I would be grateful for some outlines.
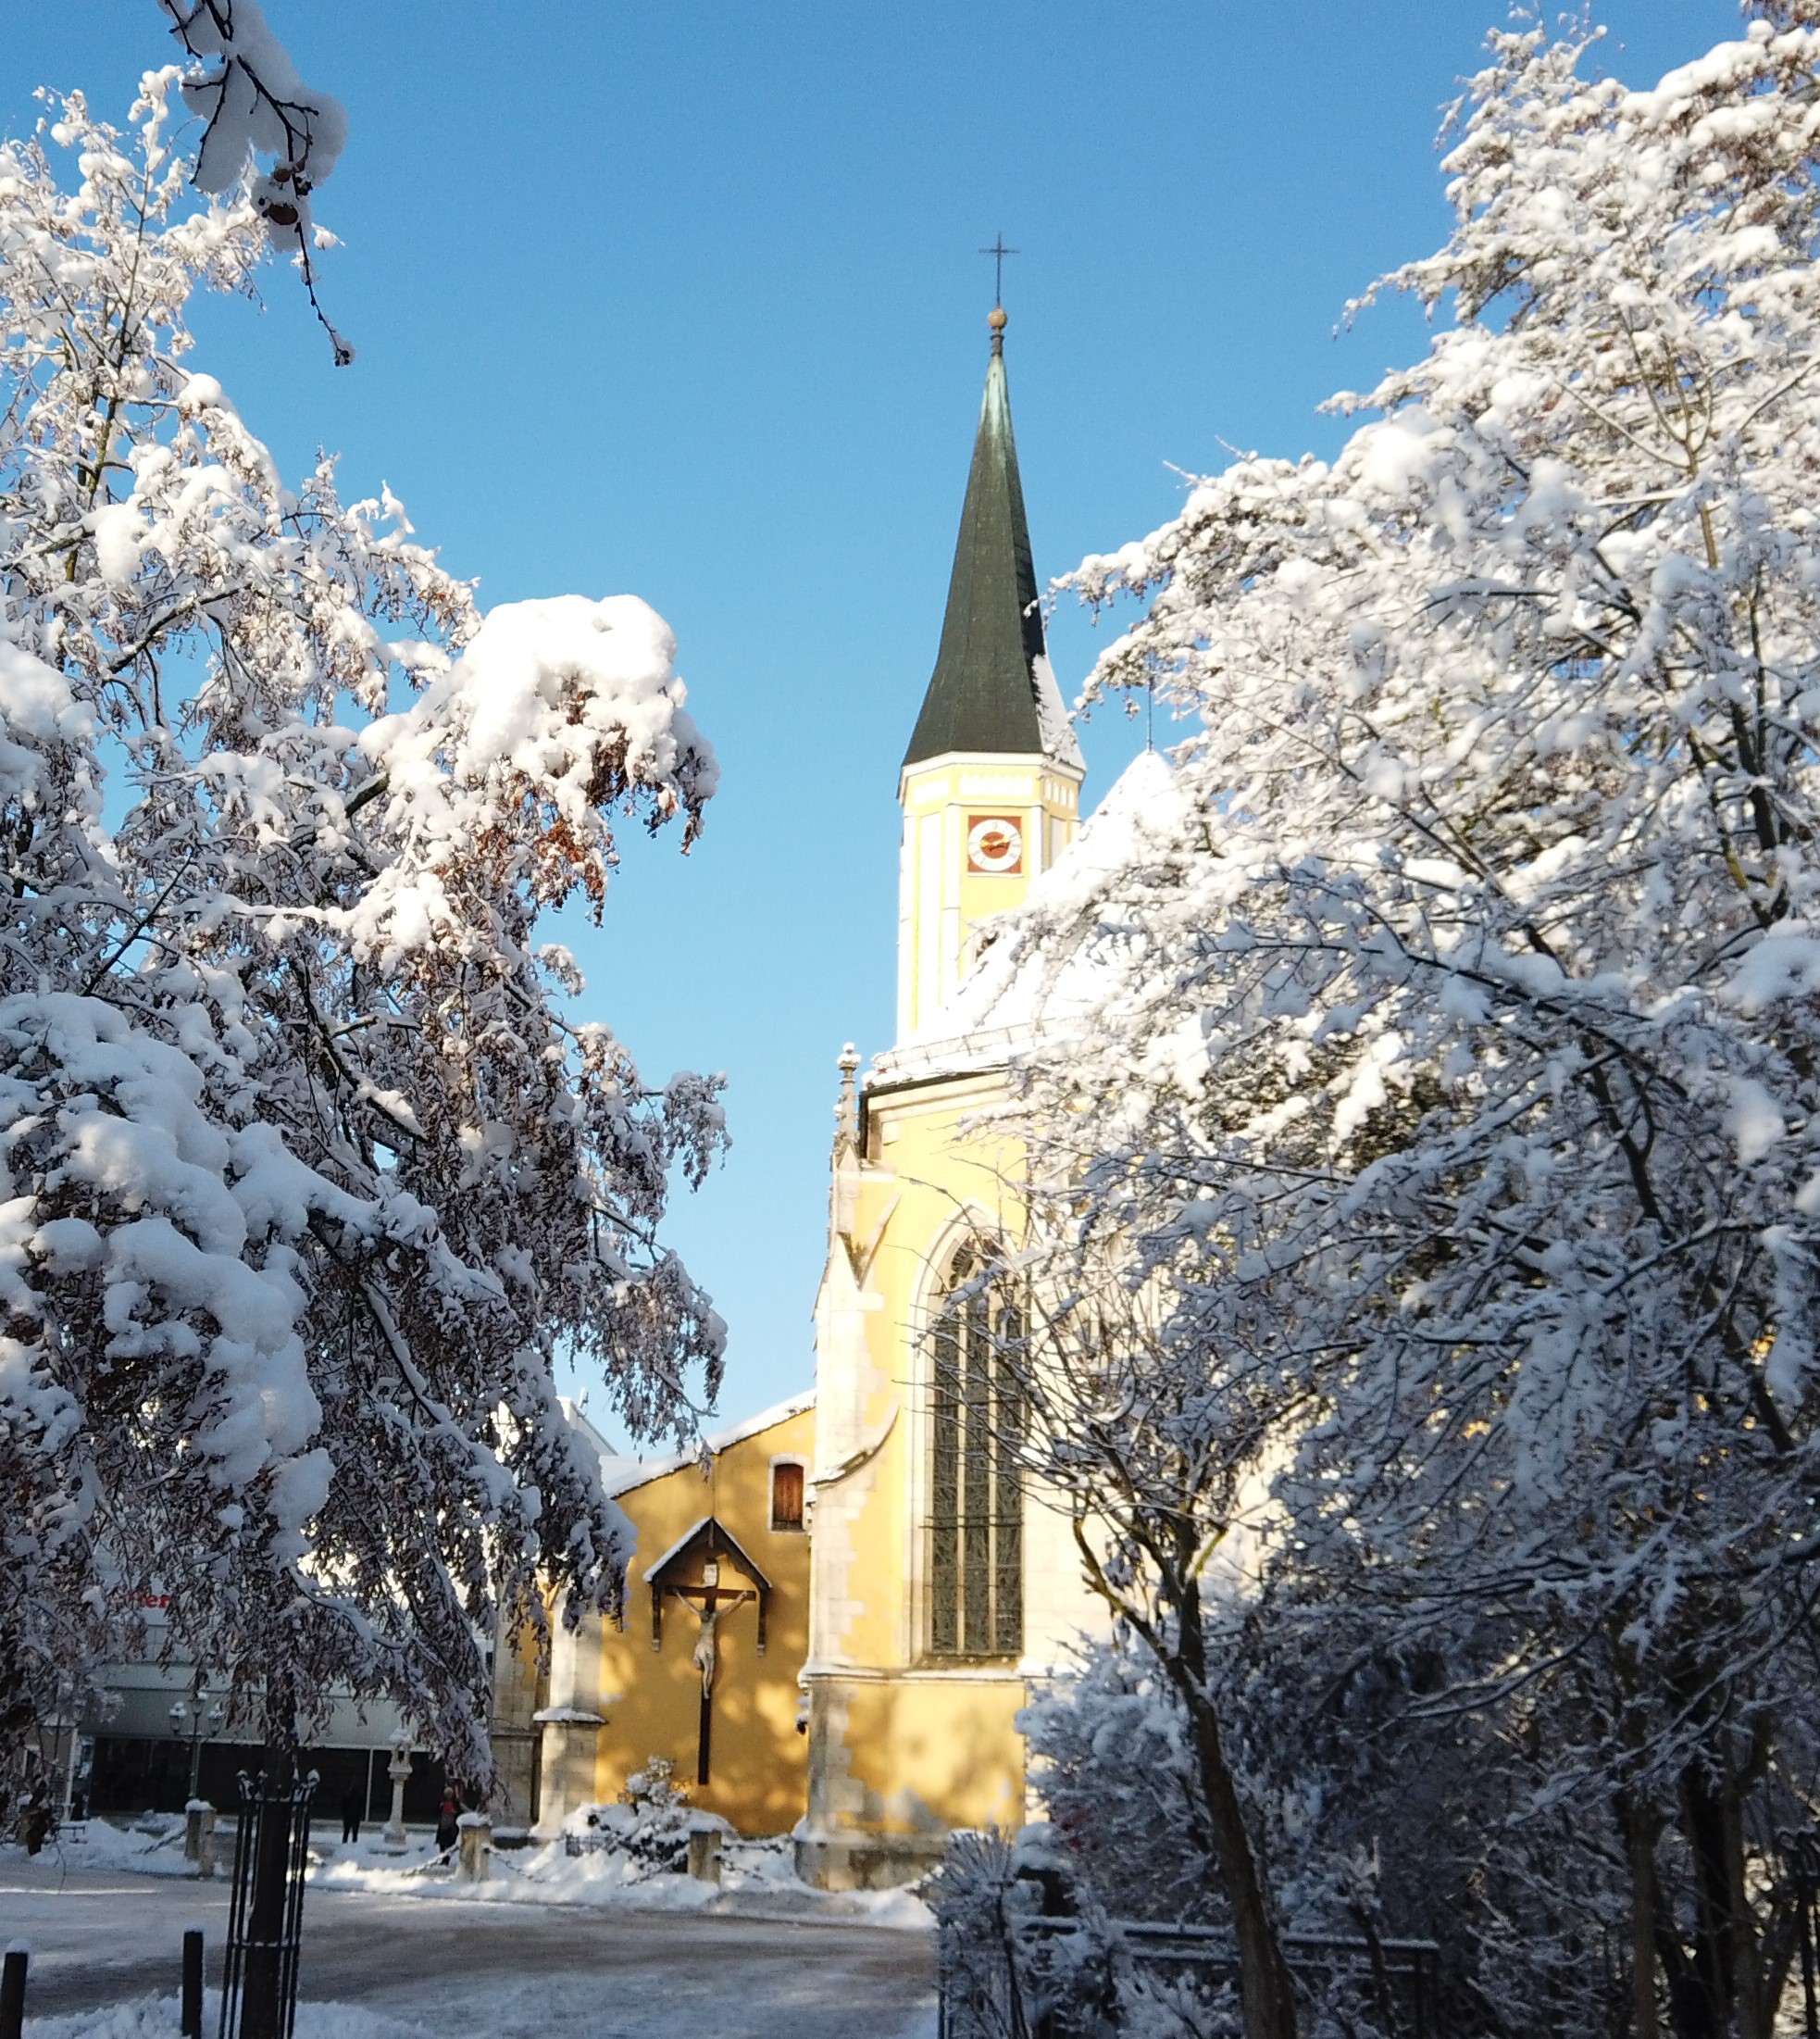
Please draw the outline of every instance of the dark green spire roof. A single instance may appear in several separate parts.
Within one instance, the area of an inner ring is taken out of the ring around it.
[[[996,315],[986,385],[962,517],[937,663],[904,762],[907,767],[952,751],[1044,756],[1064,763],[1078,763],[1078,754],[1048,663],[1010,412],[1003,350],[1003,314]]]

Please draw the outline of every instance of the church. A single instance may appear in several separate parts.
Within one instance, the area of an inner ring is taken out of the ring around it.
[[[495,1668],[496,1818],[552,1836],[586,1805],[614,1798],[654,1755],[668,1762],[697,1805],[748,1833],[793,1832],[799,1875],[828,1889],[899,1884],[934,1867],[954,1828],[1022,1824],[1028,1808],[1018,1713],[1028,1687],[1103,1617],[1085,1590],[1066,1517],[1028,1490],[981,1303],[950,1298],[1019,1229],[1018,1154],[1011,1139],[971,1123],[1004,1094],[1005,1065],[1024,1036],[984,999],[963,996],[998,915],[1020,903],[1078,835],[1084,766],[1047,654],[1012,423],[1004,358],[1005,313],[993,308],[984,391],[937,659],[900,769],[897,1041],[865,1070],[851,1047],[841,1058],[826,1264],[816,1302],[815,1392],[707,1438],[705,1458],[605,1462],[606,1481],[638,1535],[621,1627],[590,1621],[559,1640],[546,1673],[503,1651]]]

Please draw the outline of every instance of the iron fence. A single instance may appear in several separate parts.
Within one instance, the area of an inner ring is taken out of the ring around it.
[[[1175,2013],[1183,2033],[1215,2039],[1238,2031],[1238,1956],[1228,1934],[1197,1925],[1005,1913],[1003,1936],[942,1949],[939,2020],[940,2039],[1095,2039],[1118,2028],[1120,2001],[1141,2000]],[[1371,1936],[1291,1934],[1284,1936],[1284,1956],[1302,1995],[1314,2002],[1349,1995],[1393,2039],[1434,2039],[1440,1946],[1432,1941]]]

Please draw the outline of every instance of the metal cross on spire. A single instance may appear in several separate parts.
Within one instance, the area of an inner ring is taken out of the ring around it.
[[[979,249],[980,254],[992,256],[995,261],[995,306],[1002,306],[1003,262],[1004,256],[1017,255],[1019,251],[1003,244],[1002,230],[997,235],[992,245]]]

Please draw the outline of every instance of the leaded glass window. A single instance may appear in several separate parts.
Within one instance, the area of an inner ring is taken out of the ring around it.
[[[965,1247],[953,1261],[944,1285],[947,1300],[939,1312],[930,1338],[930,1446],[928,1520],[929,1649],[935,1656],[1016,1656],[1022,1649],[1022,1484],[1018,1467],[1019,1415],[1014,1357],[1020,1328],[1015,1308],[985,1291],[970,1288],[986,1269],[976,1251]]]

